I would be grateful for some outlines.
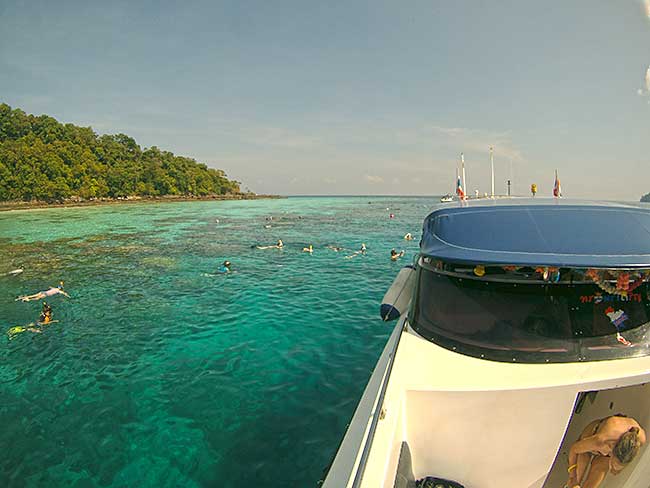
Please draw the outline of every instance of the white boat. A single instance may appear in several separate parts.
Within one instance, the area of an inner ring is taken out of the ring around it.
[[[568,450],[590,422],[623,412],[647,429],[650,425],[650,210],[631,205],[537,200],[481,200],[456,206],[442,205],[425,218],[420,253],[411,280],[405,270],[398,281],[402,290],[390,289],[388,301],[404,303],[404,292],[413,294],[408,308],[392,315],[401,315],[372,374],[325,479],[323,488],[410,488],[429,476],[450,481],[429,486],[476,488],[562,488],[567,480]],[[650,484],[650,449],[646,444],[618,476],[608,474],[600,488],[647,488]]]
[[[441,203],[446,203],[454,201],[454,199],[452,195],[451,194],[447,194],[439,199]]]

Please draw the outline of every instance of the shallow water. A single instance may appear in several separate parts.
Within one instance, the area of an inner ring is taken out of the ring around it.
[[[14,302],[16,296],[42,290],[63,280],[72,298],[52,297],[55,322],[38,334],[26,332],[11,340],[0,336],[0,446],[0,486],[279,487],[315,486],[332,458],[391,329],[378,316],[379,301],[401,266],[410,262],[417,251],[422,221],[438,198],[357,197],[323,198],[293,198],[279,200],[129,204],[84,208],[63,208],[0,213],[0,273],[24,266],[24,273],[14,277],[0,276],[0,330],[34,321],[40,312],[41,302]],[[233,262],[232,275],[211,274],[225,258]],[[253,244],[273,244],[280,237],[285,249],[254,250]],[[389,250],[406,249],[406,256],[396,263],[389,260]],[[363,243],[368,245],[367,255],[344,259]],[[338,253],[324,247],[330,243],[347,249]],[[315,247],[312,255],[300,251],[310,243]],[[415,241],[403,241],[405,232],[413,233]]]

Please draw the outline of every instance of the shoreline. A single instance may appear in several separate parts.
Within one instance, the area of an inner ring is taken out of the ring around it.
[[[276,195],[242,194],[235,195],[184,196],[141,197],[113,198],[105,198],[90,200],[79,201],[75,200],[49,203],[44,201],[8,201],[0,202],[0,212],[16,210],[24,210],[53,208],[74,207],[86,207],[118,204],[179,202],[196,201],[219,201],[242,200],[277,199],[287,198],[286,196]]]

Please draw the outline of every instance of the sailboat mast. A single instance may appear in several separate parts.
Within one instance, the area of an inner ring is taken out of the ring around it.
[[[495,194],[494,193],[494,169],[493,152],[493,148],[491,145],[489,149],[490,150],[490,154],[491,172],[491,198],[494,198]]]
[[[464,159],[464,155],[465,154],[461,153],[461,158],[462,178],[463,188],[465,193],[465,197],[463,198],[467,198],[468,191],[466,182],[465,167]]]

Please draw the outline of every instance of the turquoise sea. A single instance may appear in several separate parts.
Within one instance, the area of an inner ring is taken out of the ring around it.
[[[0,212],[0,274],[23,265],[24,274],[0,277],[0,483],[4,487],[315,487],[334,454],[394,323],[382,323],[378,313],[381,298],[397,273],[417,252],[422,222],[438,198],[392,197],[298,197],[276,200],[129,204]],[[61,279],[72,298],[49,298],[57,323],[44,327],[42,333],[23,332],[10,341],[4,331],[37,320],[42,302],[16,302],[13,298],[56,286]],[[212,274],[225,258],[233,262],[231,275]],[[282,238],[285,249],[254,250],[254,244],[272,244]],[[388,258],[391,248],[406,249],[406,256],[396,263]],[[345,259],[365,241],[368,254]],[[311,243],[315,247],[312,256],[301,249]],[[327,244],[345,247],[340,253],[326,248]],[[407,231],[415,235],[413,242],[402,239]]]

